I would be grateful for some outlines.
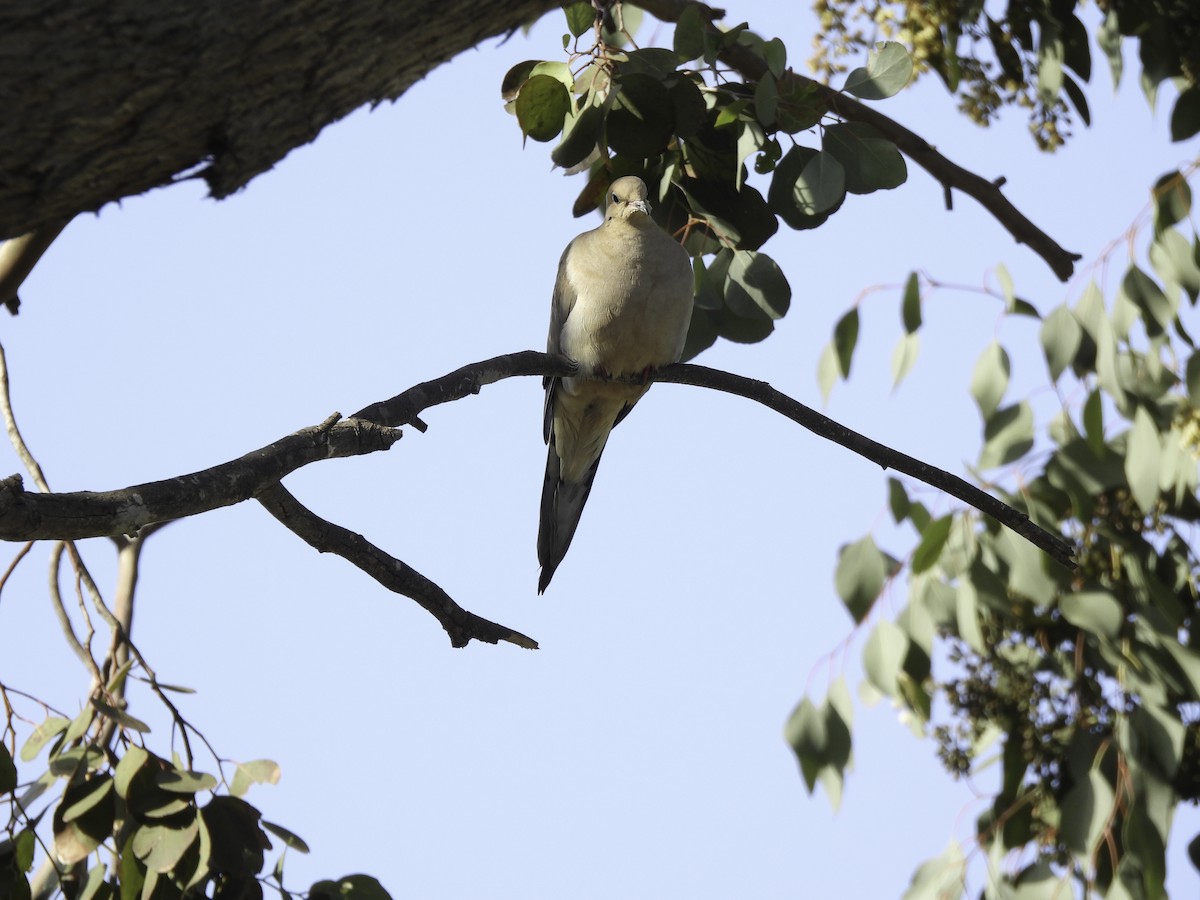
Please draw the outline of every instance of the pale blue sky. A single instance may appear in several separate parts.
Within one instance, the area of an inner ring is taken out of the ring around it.
[[[163,679],[198,689],[182,706],[224,757],[278,759],[284,778],[247,798],[312,845],[311,857],[288,856],[290,886],[362,870],[377,875],[396,897],[898,897],[920,861],[969,836],[984,802],[943,774],[930,743],[914,740],[887,705],[855,705],[855,767],[836,815],[823,795],[807,797],[781,728],[795,702],[843,672],[856,684],[864,633],[855,633],[831,586],[838,546],[874,529],[883,547],[903,556],[913,535],[891,529],[880,469],[741,399],[679,386],[657,385],[612,439],[575,542],[546,596],[536,595],[536,519],[544,457],[539,380],[514,379],[427,414],[428,434],[410,431],[390,453],[311,466],[285,483],[312,510],[364,535],[444,586],[464,607],[533,635],[541,651],[477,645],[453,651],[433,618],[336,558],[317,555],[252,502],[169,526],[146,549],[134,636]],[[582,181],[551,171],[547,147],[522,141],[499,99],[500,77],[517,60],[559,55],[562,22],[553,14],[528,35],[486,44],[439,69],[394,104],[353,114],[226,202],[211,202],[197,183],[158,191],[72,223],[26,286],[21,316],[0,321],[19,423],[55,490],[109,489],[204,468],[472,361],[544,344],[553,271],[565,242],[595,222],[569,216]],[[817,407],[816,363],[836,319],[871,285],[899,285],[914,267],[949,282],[979,285],[1003,262],[1023,295],[1045,311],[1075,293],[965,196],[946,213],[940,187],[915,166],[901,190],[853,198],[820,230],[779,233],[767,246],[793,284],[793,309],[763,345],[713,347],[699,361],[761,379]],[[980,175],[1008,177],[1008,198],[1065,246],[1092,260],[1144,207],[1152,180],[1197,152],[1168,142],[1165,111],[1151,115],[1132,77],[1114,99],[1099,61],[1089,93],[1095,126],[1053,157],[1036,153],[1018,113],[987,132],[965,123],[933,77],[881,107]],[[894,394],[888,363],[901,330],[895,291],[868,297],[852,383],[835,388],[828,414],[880,441],[959,473],[978,453],[980,425],[966,386],[975,357],[997,333],[1013,356],[1012,398],[1045,383],[1035,323],[1000,321],[994,299],[946,289],[928,299],[917,368]],[[0,598],[0,679],[76,710],[87,676],[64,648],[44,593],[48,545],[38,545]],[[807,55],[811,16],[786,4],[745,0],[728,14],[788,43],[794,65]],[[1181,849],[1200,826],[1191,810],[1181,817],[1170,859],[1174,895],[1195,896],[1198,882]],[[154,723],[153,748],[163,753],[167,724],[147,696],[135,693],[133,713]],[[83,546],[101,586],[112,584],[112,553],[101,540]],[[923,500],[943,513],[955,505],[927,491]],[[904,604],[900,590],[876,614],[891,615]]]

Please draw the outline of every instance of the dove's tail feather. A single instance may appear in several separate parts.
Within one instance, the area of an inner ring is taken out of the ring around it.
[[[538,585],[538,594],[543,593],[566,554],[572,540],[591,489],[599,464],[599,458],[590,466],[579,481],[565,481],[561,479],[559,455],[552,440],[548,450],[545,477],[542,495],[538,541],[538,556],[541,569]]]

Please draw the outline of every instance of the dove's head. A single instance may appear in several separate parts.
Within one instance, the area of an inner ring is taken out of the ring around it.
[[[644,216],[648,220],[651,208],[647,198],[647,188],[643,180],[635,176],[625,176],[614,181],[610,188],[607,200],[606,221],[617,219],[638,221],[638,217]]]

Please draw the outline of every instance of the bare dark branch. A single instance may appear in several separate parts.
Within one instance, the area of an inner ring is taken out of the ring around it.
[[[304,429],[238,459],[196,473],[113,491],[36,494],[24,491],[18,474],[0,481],[0,540],[71,539],[134,533],[145,524],[190,516],[241,502],[300,467],[322,459],[342,458],[388,449],[400,438],[400,432],[357,419],[331,425],[325,424]]]
[[[949,207],[950,190],[955,188],[974,198],[1020,243],[1027,245],[1044,260],[1062,281],[1068,280],[1080,255],[1065,250],[1010,203],[1000,190],[1003,179],[990,181],[947,159],[917,134],[867,105],[827,86],[789,71],[784,77],[813,86],[832,112],[846,119],[868,124],[892,141],[904,154],[927,171],[944,186]],[[698,9],[714,31],[713,21],[721,17],[722,12],[694,0],[639,0],[639,5],[663,21],[676,22],[684,10],[690,7]],[[734,44],[721,52],[721,60],[738,71],[748,80],[758,81],[768,73],[767,63],[747,46]]]
[[[30,494],[20,490],[20,475],[0,481],[0,539],[71,538],[124,533],[155,521],[192,515],[255,497],[278,519],[317,550],[342,555],[389,589],[410,597],[436,617],[457,647],[473,639],[494,643],[502,640],[532,649],[537,644],[524,635],[463,610],[439,586],[353,532],[315,516],[277,482],[288,473],[309,462],[389,449],[400,436],[393,426],[417,421],[425,409],[478,393],[483,386],[514,376],[564,376],[576,371],[569,359],[530,350],[476,362],[363,409],[355,418],[305,429],[239,459],[192,475],[106,493]],[[947,492],[1017,532],[1060,563],[1074,568],[1071,543],[1036,526],[1027,516],[958,477],[864,437],[759,381],[697,365],[677,364],[658,370],[654,380],[719,390],[756,401],[813,431],[885,467],[904,473]]]
[[[783,394],[764,382],[693,364],[677,364],[658,370],[653,380],[704,387],[738,395],[758,402],[796,422],[821,437],[834,442],[879,465],[908,475],[945,492],[991,517],[1023,537],[1068,568],[1075,569],[1073,545],[1061,536],[1047,531],[1029,520],[1028,516],[983,491],[959,477],[888,447],[849,429],[837,422]]]
[[[409,566],[370,543],[363,536],[321,518],[302,505],[282,485],[276,484],[261,491],[256,498],[274,517],[318,551],[334,553],[355,565],[389,590],[411,598],[435,617],[446,631],[454,647],[463,647],[472,639],[494,644],[503,641],[528,649],[538,649],[536,641],[516,631],[485,619],[463,609],[439,586]]]

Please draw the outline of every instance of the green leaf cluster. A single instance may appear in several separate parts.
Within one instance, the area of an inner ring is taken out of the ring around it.
[[[687,7],[676,25],[671,48],[648,47],[620,52],[603,45],[573,55],[569,63],[529,60],[512,67],[503,80],[502,93],[524,136],[539,141],[559,141],[550,153],[552,161],[569,172],[587,172],[588,180],[574,209],[581,216],[602,201],[607,184],[621,175],[638,174],[649,186],[656,220],[680,240],[694,259],[696,302],[683,358],[690,359],[720,338],[745,344],[765,339],[790,306],[791,288],[781,269],[761,248],[782,223],[797,230],[817,227],[840,209],[849,194],[867,194],[900,186],[908,176],[904,159],[894,144],[865,123],[837,121],[810,81],[788,70],[785,46],[777,39],[765,40],[741,25],[721,32],[708,25],[696,7]],[[898,43],[881,44],[845,86],[847,93],[880,100],[898,92],[911,78],[912,60]],[[717,68],[718,54],[731,47],[758,56],[765,71],[755,84],[730,81]],[[590,7],[577,3],[564,6],[569,33],[577,39],[591,29]]]
[[[1178,228],[1189,221],[1191,193],[1181,172],[1170,172],[1156,183],[1155,217],[1142,263],[1134,258],[1107,289],[1094,282],[1041,319],[1040,346],[1049,378],[1065,401],[1039,441],[1030,398],[1007,399],[1012,361],[1000,342],[984,348],[969,383],[983,423],[979,468],[1011,467],[1021,473],[1003,499],[1043,527],[1069,536],[1078,548],[1076,570],[1057,565],[1016,534],[970,510],[934,519],[897,478],[888,480],[888,504],[896,522],[910,525],[918,540],[901,565],[866,537],[842,550],[835,573],[835,590],[860,625],[897,569],[907,569],[907,603],[896,618],[875,621],[866,638],[862,660],[869,685],[901,706],[915,733],[932,739],[948,772],[963,777],[999,762],[999,786],[976,823],[975,843],[992,861],[987,896],[1049,896],[1081,890],[1108,897],[1162,897],[1173,809],[1200,800],[1200,564],[1191,539],[1200,517],[1200,357],[1185,326],[1200,296],[1200,238]],[[963,849],[956,845],[917,870],[908,897],[958,897],[965,891]],[[811,702],[804,701],[787,730],[810,791],[823,765]],[[859,316],[856,308],[839,322],[830,346],[841,376],[847,374]],[[900,311],[906,339],[921,326],[920,282],[914,274],[903,288]],[[1000,272],[1001,290],[1009,315],[1025,315],[1033,306],[1015,297],[1010,278]]]
[[[116,704],[95,697],[74,720],[51,714],[28,735],[17,757],[22,765],[33,764],[45,751],[47,767],[38,777],[22,781],[10,749],[0,742],[0,800],[10,809],[10,818],[0,843],[0,897],[31,900],[30,873],[40,846],[54,855],[62,895],[73,900],[184,900],[188,898],[262,898],[264,884],[271,884],[284,900],[292,899],[283,882],[283,855],[278,856],[268,880],[263,874],[271,835],[292,851],[310,852],[304,841],[285,827],[266,821],[243,796],[253,783],[277,783],[281,770],[271,759],[237,763],[226,794],[221,792],[225,779],[186,767],[176,754],[168,760],[129,740],[129,734],[145,734],[150,728]],[[313,885],[308,895],[388,900],[388,894],[371,876],[352,875],[335,882],[321,881]],[[10,706],[7,733],[15,733]]]
[[[816,0],[821,27],[811,65],[830,82],[847,67],[844,61],[869,48],[867,34],[902,43],[913,61],[907,71],[903,60],[872,60],[876,73],[860,68],[849,73],[845,89],[869,100],[887,96],[887,88],[922,72],[936,72],[950,91],[959,94],[961,110],[980,124],[987,125],[1007,106],[1028,109],[1031,133],[1041,149],[1054,150],[1069,138],[1073,118],[1090,125],[1090,112],[1083,86],[1092,76],[1092,37],[1108,62],[1114,88],[1123,77],[1125,38],[1135,42],[1141,67],[1141,84],[1152,106],[1162,81],[1173,81],[1179,91],[1170,115],[1171,138],[1181,141],[1200,132],[1200,20],[1192,3],[1149,0],[1101,4],[1099,19],[1077,0],[1050,3],[1020,0],[995,8],[979,3],[934,4],[903,0],[866,5],[853,0]],[[1085,22],[1098,21],[1091,36]],[[870,28],[862,28],[868,16]]]

